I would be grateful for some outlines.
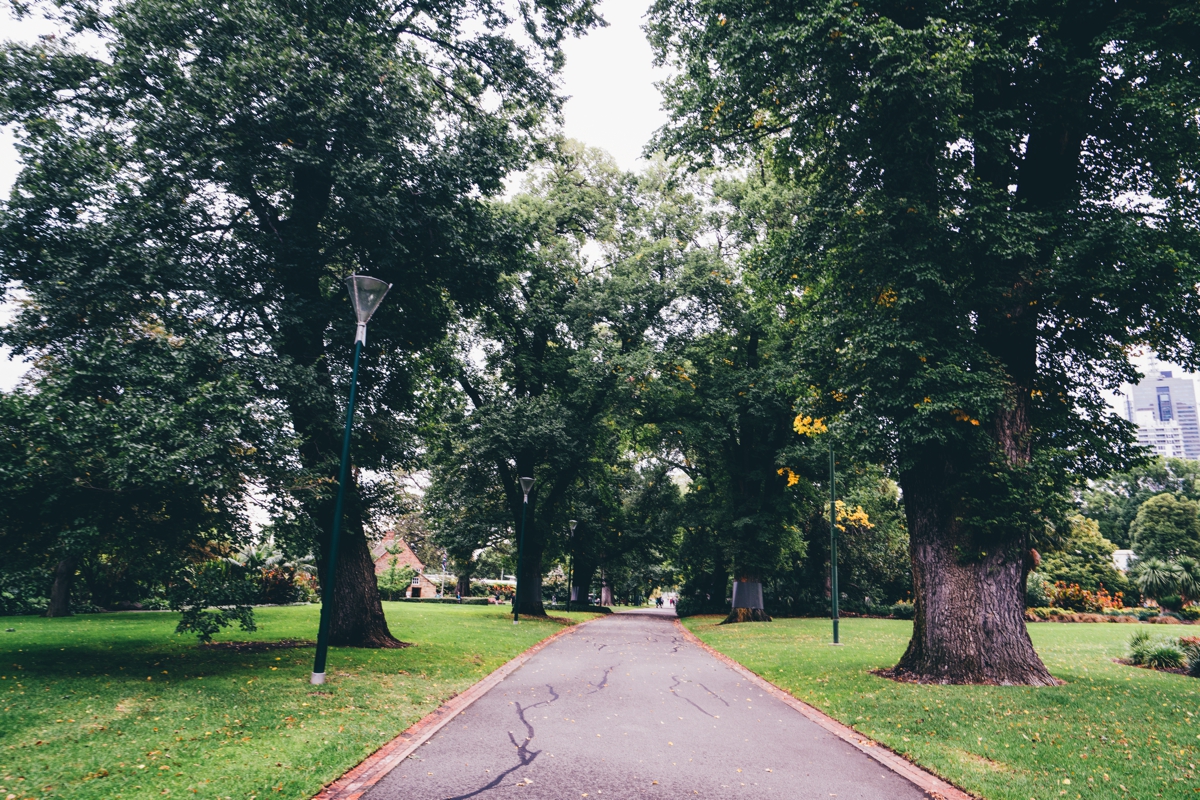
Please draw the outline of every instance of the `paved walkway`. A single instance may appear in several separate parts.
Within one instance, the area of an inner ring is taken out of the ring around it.
[[[462,713],[370,790],[364,800],[431,800],[445,798],[516,798],[548,800],[648,797],[673,798],[813,798],[845,800],[918,800],[928,795],[781,702],[751,686],[741,676],[680,636],[673,624],[674,611],[613,614],[552,643]]]

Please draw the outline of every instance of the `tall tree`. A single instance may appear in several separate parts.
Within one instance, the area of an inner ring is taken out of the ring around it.
[[[148,324],[116,336],[109,332],[67,358],[40,360],[35,378],[13,393],[0,395],[0,426],[5,444],[0,450],[0,556],[5,572],[50,567],[53,571],[48,616],[68,616],[77,572],[85,575],[93,604],[142,598],[131,593],[163,586],[184,563],[243,541],[250,533],[243,502],[250,482],[270,483],[270,460],[281,451],[270,444],[279,425],[268,409],[251,407],[253,389],[223,357],[218,343],[203,336],[175,337],[159,325]]]
[[[700,160],[758,158],[761,166],[807,190],[810,202],[775,243],[776,265],[803,296],[809,356],[824,413],[841,411],[857,442],[895,462],[908,522],[916,604],[913,638],[896,671],[922,681],[1046,685],[1055,682],[1034,651],[1023,621],[1023,590],[1031,543],[1059,519],[1066,480],[1101,475],[1132,457],[1130,426],[1109,413],[1098,391],[1135,379],[1128,346],[1141,343],[1187,365],[1197,364],[1200,141],[1194,113],[1200,97],[1200,21],[1193,6],[1152,1],[1132,3],[976,1],[962,3],[798,0],[766,4],[739,0],[659,0],[651,10],[650,35],[660,58],[676,70],[665,91],[673,117],[659,141]]]
[[[561,40],[598,23],[591,0],[535,0],[513,6],[489,0],[288,3],[283,0],[129,0],[108,4],[85,2],[55,5],[61,31],[33,45],[8,44],[0,55],[0,122],[17,125],[22,171],[0,218],[0,281],[17,284],[34,299],[2,339],[23,355],[68,348],[84,333],[142,313],[202,315],[221,323],[235,357],[263,395],[283,402],[299,440],[292,481],[295,531],[316,548],[325,569],[353,322],[338,278],[360,270],[401,286],[375,316],[361,376],[362,415],[354,465],[384,472],[410,457],[404,415],[412,409],[412,353],[442,336],[455,304],[473,304],[494,285],[493,253],[509,242],[485,198],[500,191],[505,175],[522,165],[534,137],[558,107],[553,74],[562,66]],[[342,645],[393,646],[379,600],[363,526],[369,511],[360,492],[351,491],[341,540],[330,641]],[[80,36],[97,37],[104,54],[74,46]]]

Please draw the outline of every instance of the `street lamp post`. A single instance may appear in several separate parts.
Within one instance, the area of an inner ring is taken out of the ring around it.
[[[350,390],[345,422],[338,485],[324,585],[322,587],[322,603],[315,660],[310,682],[316,686],[324,683],[330,621],[332,614],[337,559],[346,488],[348,480],[351,433],[360,355],[366,340],[367,323],[392,285],[381,280],[363,275],[353,275],[345,280],[357,322]]]
[[[567,612],[570,613],[571,595],[571,583],[572,579],[571,566],[571,547],[573,543],[573,535],[577,525],[577,521],[573,519],[569,521],[570,534],[569,532],[567,559],[568,563],[567,568],[568,585],[567,589],[566,608]]]
[[[836,502],[836,491],[834,449],[831,440],[829,453],[830,475],[830,506],[831,566],[831,610],[833,633],[833,644],[839,644],[839,603],[837,551]]]
[[[523,556],[523,540],[525,529],[525,522],[529,493],[534,483],[534,477],[520,477],[520,483],[523,493],[523,499],[521,528],[518,540],[518,556],[516,582],[513,604],[513,612],[514,624],[519,624],[519,610],[521,594]]]

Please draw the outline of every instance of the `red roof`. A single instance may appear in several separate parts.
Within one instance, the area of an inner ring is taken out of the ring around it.
[[[397,568],[407,566],[412,568],[419,573],[424,571],[424,566],[405,542],[396,535],[395,531],[387,531],[382,539],[371,550],[375,565],[375,574],[383,574],[391,565],[391,559],[395,556]],[[388,551],[394,549],[394,553]]]

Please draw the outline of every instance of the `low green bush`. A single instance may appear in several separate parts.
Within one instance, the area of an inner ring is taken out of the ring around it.
[[[1185,665],[1185,655],[1183,651],[1177,644],[1170,642],[1159,642],[1151,647],[1145,656],[1145,665],[1157,669],[1177,669]]]
[[[1045,577],[1037,571],[1031,571],[1027,577],[1026,600],[1026,604],[1027,608],[1031,608],[1046,607],[1050,605],[1050,598],[1047,590],[1048,584]]]
[[[727,602],[707,600],[700,598],[685,597],[678,598],[676,606],[676,613],[681,618],[704,614],[727,614],[729,607]]]
[[[1187,606],[1182,608],[1177,612],[1177,616],[1188,621],[1193,621],[1200,620],[1200,607],[1194,606]]]
[[[1146,657],[1151,647],[1151,633],[1147,630],[1138,630],[1133,633],[1128,643],[1128,656],[1130,663],[1137,665],[1141,665],[1145,664]]]
[[[1141,620],[1144,621],[1151,618],[1159,616],[1159,610],[1151,608],[1138,608],[1135,612],[1136,616]]]
[[[900,601],[891,605],[889,609],[891,615],[899,619],[911,620],[915,615],[915,604],[907,601]]]
[[[1161,608],[1174,612],[1178,612],[1183,606],[1183,600],[1178,594],[1173,594],[1158,598],[1158,603]]]
[[[1180,638],[1178,641],[1180,648],[1183,651],[1189,675],[1196,677],[1200,677],[1200,637],[1194,636],[1186,636]]]

